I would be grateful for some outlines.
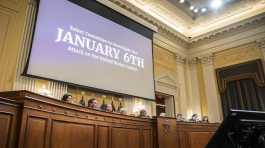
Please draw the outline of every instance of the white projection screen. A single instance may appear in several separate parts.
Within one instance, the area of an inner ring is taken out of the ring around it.
[[[78,3],[65,0],[39,0],[38,10],[31,50],[26,68],[24,74],[28,76],[58,81],[108,92],[139,97],[147,99],[154,99],[153,53],[152,46],[152,38],[153,32],[141,25],[120,14],[117,18],[121,17],[123,21],[117,20],[126,24],[127,18],[129,26],[133,26],[129,29],[127,26],[107,18],[85,7]],[[114,13],[114,11],[98,3],[94,1],[90,1],[90,3],[97,3],[96,5],[109,10],[108,14]],[[152,33],[150,36],[143,34],[148,31]],[[141,28],[145,28],[145,32],[141,33]],[[135,30],[131,29],[135,26]],[[95,9],[94,6],[89,6]]]

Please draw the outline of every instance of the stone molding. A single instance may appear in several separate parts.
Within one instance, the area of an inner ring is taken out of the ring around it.
[[[212,53],[208,54],[197,58],[201,61],[199,62],[206,65],[212,65],[213,63],[214,57]]]
[[[193,58],[188,58],[187,61],[187,63],[191,65],[195,65],[199,63],[199,58],[197,57],[191,57]]]
[[[176,62],[179,63],[185,64],[186,62],[186,57],[184,57],[178,54],[176,54]]]
[[[259,20],[264,20],[265,16],[264,14],[259,15],[242,21],[238,23],[233,24],[222,28],[222,29],[215,30],[205,34],[199,36],[194,38],[189,38],[174,30],[159,20],[150,15],[146,13],[142,10],[125,1],[119,0],[110,0],[111,2],[137,16],[145,20],[151,24],[155,26],[157,26],[158,30],[161,30],[161,32],[165,32],[170,35],[174,36],[175,39],[179,42],[193,43],[199,41],[206,39],[213,38],[215,38],[215,36],[219,36],[221,34],[226,34],[226,33],[236,29],[238,28],[242,28],[242,26],[246,26],[250,25],[254,22],[261,21]]]
[[[261,39],[256,41],[257,47],[261,50],[263,51],[261,52],[265,52],[265,38]]]
[[[238,23],[233,24],[217,30],[206,33],[197,37],[193,38],[188,41],[191,43],[195,43],[199,41],[206,40],[215,39],[213,38],[218,37],[226,34],[232,32],[237,32],[239,29],[254,25],[265,20],[265,15],[263,14],[261,14],[248,19],[242,21]]]

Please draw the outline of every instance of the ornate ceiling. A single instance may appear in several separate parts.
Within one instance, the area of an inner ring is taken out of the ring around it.
[[[178,0],[114,0],[117,1],[123,1],[120,3],[131,5],[143,11],[150,16],[161,22],[174,31],[178,33],[189,41],[199,40],[201,36],[217,31],[241,22],[261,15],[264,16],[265,12],[265,0],[230,0],[220,9],[214,11],[209,9],[207,12],[203,13],[196,14],[188,9],[190,4],[194,5],[201,8],[208,5],[210,0],[186,0],[185,4],[180,4]]]

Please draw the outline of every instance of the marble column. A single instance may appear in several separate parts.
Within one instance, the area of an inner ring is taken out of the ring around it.
[[[222,119],[221,103],[217,85],[216,77],[213,62],[213,58],[214,60],[213,54],[209,54],[199,57],[200,61],[202,64],[203,74],[205,90],[207,100],[208,110],[208,114],[210,122],[220,122]]]

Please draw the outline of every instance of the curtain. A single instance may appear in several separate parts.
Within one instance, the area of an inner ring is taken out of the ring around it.
[[[264,70],[261,59],[257,59],[259,60],[255,60],[231,66],[218,69],[216,71],[218,86],[221,98],[222,106],[224,117],[226,117],[231,109],[246,110],[261,111],[265,111],[265,79]]]
[[[226,88],[226,90],[222,93],[221,94],[222,103],[224,116],[226,117],[228,114],[230,109],[247,110],[261,111],[265,111],[265,87],[260,87],[256,85],[254,80],[252,79],[240,79],[242,80],[237,80],[228,82]]]

